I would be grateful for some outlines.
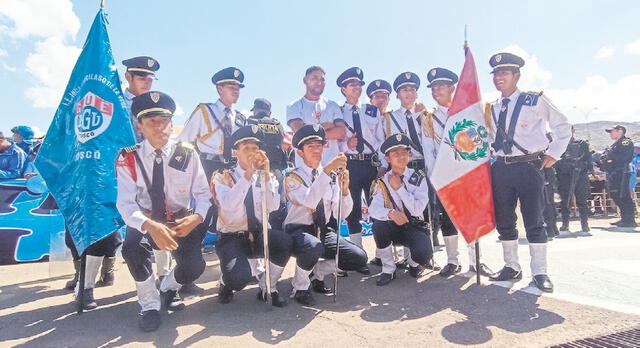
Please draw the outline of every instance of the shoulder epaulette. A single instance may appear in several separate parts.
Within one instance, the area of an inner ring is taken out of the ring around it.
[[[378,111],[377,107],[373,105],[369,104],[365,104],[365,114],[368,116],[373,117],[377,117]]]
[[[194,150],[195,148],[193,144],[188,142],[180,142],[179,141],[178,146],[182,147],[187,150]]]
[[[493,130],[492,115],[492,103],[486,103],[485,106],[484,111],[485,125],[488,129]]]
[[[286,177],[290,177],[306,187],[308,186],[299,174],[296,173],[295,170],[292,171],[286,174]]]
[[[532,106],[538,105],[537,104],[539,98],[543,93],[541,90],[540,92],[534,91],[530,91],[522,94],[524,94],[524,100],[523,105]]]
[[[139,145],[133,145],[135,146],[131,146],[123,148],[122,150],[127,153],[132,153],[137,151],[139,147],[137,146]]]

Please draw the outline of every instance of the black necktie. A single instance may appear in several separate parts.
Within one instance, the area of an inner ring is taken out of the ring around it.
[[[508,111],[508,106],[510,99],[505,97],[502,101],[501,109],[499,115],[498,123],[498,127],[503,130],[497,132],[495,141],[493,146],[496,151],[502,149],[506,152],[505,143],[504,145],[505,140],[504,135],[506,131],[506,119]]]
[[[363,139],[361,123],[360,116],[357,110],[357,107],[354,105],[352,108],[352,118],[353,118],[355,134],[357,138],[357,144],[356,149],[358,153],[362,153],[364,150],[364,139]]]
[[[415,149],[421,154],[423,153],[420,144],[421,143],[416,130],[414,121],[410,110],[406,110],[405,113],[410,137],[415,146]]]
[[[318,204],[315,210],[312,214],[312,219],[314,223],[317,227],[324,227],[326,224],[326,219],[324,207],[324,203],[323,199],[321,199]],[[318,175],[318,170],[313,168],[312,173],[312,183],[314,182]]]
[[[231,159],[231,154],[232,146],[231,142],[232,128],[230,113],[232,111],[228,107],[224,109],[225,115],[222,121],[223,134],[224,138],[223,151],[223,158],[227,161]]]
[[[152,209],[151,216],[152,214],[152,220],[164,222],[165,218],[165,202],[164,183],[162,149],[156,149],[155,154],[152,178],[152,184],[149,193],[151,199]]]
[[[403,206],[403,210],[407,218],[411,218],[412,215],[406,207],[406,206],[401,200],[401,202]],[[400,175],[400,179],[403,184],[404,184],[404,175]],[[402,188],[403,187],[399,188],[402,189]],[[406,184],[405,185],[406,187]]]
[[[260,231],[260,224],[256,216],[255,212],[253,194],[253,188],[251,185],[244,200],[247,217],[248,231],[255,232]]]

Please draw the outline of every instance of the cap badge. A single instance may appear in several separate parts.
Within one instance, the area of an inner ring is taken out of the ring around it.
[[[234,70],[234,73],[233,74],[235,78],[238,78],[240,74],[240,71],[238,70]]]
[[[396,134],[396,136],[395,136],[397,141],[400,142],[402,139],[402,135],[400,134]]]
[[[251,129],[252,133],[256,134],[258,131],[258,126],[256,125],[251,125]]]
[[[435,77],[437,72],[436,73],[436,69],[432,69],[430,72],[431,76]]]
[[[317,132],[320,130],[320,124],[314,124],[313,127],[314,131]]]
[[[495,57],[495,61],[498,63],[500,63],[502,58],[501,54],[497,54]]]
[[[375,83],[375,84],[378,88],[379,86],[380,88],[381,82],[380,80],[376,80]]]
[[[406,72],[405,74],[405,78],[407,79],[411,79],[412,75],[410,72]]]
[[[147,64],[149,68],[153,67],[153,66],[155,62],[153,59],[148,59],[147,62]]]
[[[160,98],[160,94],[155,92],[151,92],[153,93],[150,93],[150,97],[151,99],[154,103],[158,103],[158,102]]]
[[[356,70],[357,75],[360,75],[361,74],[361,70],[362,69],[358,68]]]

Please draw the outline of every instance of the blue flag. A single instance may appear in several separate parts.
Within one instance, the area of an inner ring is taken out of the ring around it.
[[[101,9],[95,18],[82,51],[76,63],[61,101],[37,158],[35,164],[58,203],[79,254],[83,253],[86,248],[118,229],[123,223],[116,208],[117,188],[115,173],[115,160],[121,147],[132,146],[135,142],[126,104],[113,57],[106,26],[105,15]]]

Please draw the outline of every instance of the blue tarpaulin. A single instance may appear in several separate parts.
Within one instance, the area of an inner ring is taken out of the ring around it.
[[[116,207],[117,193],[115,171],[115,158],[122,147],[134,145],[135,141],[111,48],[106,26],[105,14],[101,9],[95,18],[82,51],[76,63],[61,101],[36,160],[36,166],[58,203],[61,212],[69,229],[79,254],[92,244],[118,229],[123,224]]]

